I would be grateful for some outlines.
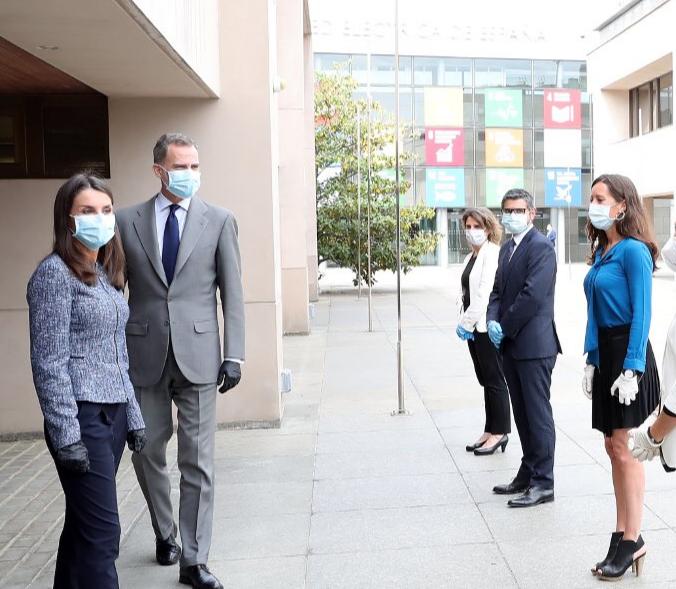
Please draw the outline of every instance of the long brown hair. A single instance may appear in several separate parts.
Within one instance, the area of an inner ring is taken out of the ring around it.
[[[502,229],[496,217],[488,208],[482,207],[470,208],[465,210],[462,216],[462,222],[464,227],[468,218],[474,219],[487,233],[488,240],[495,244],[500,244],[502,233]]]
[[[71,214],[74,199],[80,192],[89,188],[106,194],[113,201],[112,191],[101,178],[87,173],[79,173],[70,177],[59,189],[56,195],[54,205],[54,236],[53,253],[58,254],[69,267],[76,277],[89,286],[95,286],[97,279],[95,270],[84,255],[83,246],[73,236]],[[125,258],[119,233],[116,226],[114,238],[99,250],[97,260],[103,267],[111,284],[121,290],[124,286]]]
[[[626,206],[624,216],[615,221],[615,226],[619,234],[624,237],[631,237],[647,245],[653,260],[653,269],[657,268],[656,264],[659,254],[659,248],[655,240],[652,225],[648,218],[641,199],[633,182],[628,177],[617,174],[604,174],[597,177],[592,183],[592,187],[599,183],[603,183],[617,202],[624,202]],[[606,249],[608,241],[605,231],[595,228],[588,219],[586,225],[586,233],[591,245],[591,255],[588,261],[592,265],[597,251]]]

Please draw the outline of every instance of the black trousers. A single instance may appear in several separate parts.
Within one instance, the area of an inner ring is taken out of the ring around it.
[[[486,420],[484,432],[495,434],[506,434],[511,432],[511,422],[508,390],[503,371],[501,358],[496,348],[491,342],[487,333],[475,331],[473,340],[468,340],[468,345],[477,378],[480,384],[484,389],[484,396]]]
[[[118,589],[119,585],[115,563],[119,552],[120,528],[117,501],[115,477],[124,448],[127,429],[126,404],[102,404],[78,401],[78,419],[81,431],[81,438],[89,453],[90,469],[87,473],[75,473],[64,469],[55,461],[57,470],[65,496],[66,507],[64,524],[59,543],[53,589]],[[54,458],[55,452],[46,433],[47,445]]]
[[[511,400],[515,423],[520,437],[523,455],[520,467],[516,477],[518,482],[549,489],[554,488],[554,478],[553,473],[555,446],[555,429],[550,397],[551,377],[556,361],[556,356],[541,359],[519,360],[512,357],[509,348],[503,352],[503,366]]]

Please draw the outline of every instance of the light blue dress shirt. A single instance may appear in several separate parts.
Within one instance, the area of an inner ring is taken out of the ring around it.
[[[643,372],[645,368],[647,346],[651,317],[651,307],[653,260],[648,247],[640,241],[632,238],[625,238],[617,244],[604,256],[599,250],[595,256],[593,264],[584,280],[584,287],[588,308],[588,318],[584,348],[588,363],[598,366],[599,362],[598,339],[598,329],[626,325],[630,325],[629,341],[623,368]]]

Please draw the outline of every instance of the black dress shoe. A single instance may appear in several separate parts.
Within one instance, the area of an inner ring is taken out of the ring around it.
[[[485,440],[483,441],[474,443],[467,445],[466,446],[466,451],[468,452],[472,452],[478,448],[482,447],[485,442]]]
[[[497,485],[493,487],[493,491],[495,494],[504,495],[512,494],[523,493],[529,489],[529,483],[525,483],[515,480],[505,485]]]
[[[523,495],[514,499],[508,501],[508,507],[530,507],[545,503],[554,501],[554,490],[533,486],[528,489]]]
[[[476,456],[493,455],[495,452],[500,447],[503,453],[504,453],[509,440],[508,436],[505,433],[497,443],[491,446],[483,446],[478,448],[473,451]]]
[[[163,566],[168,566],[176,564],[179,560],[182,552],[181,548],[175,540],[173,535],[171,535],[165,540],[156,539],[156,559],[159,564]]]
[[[192,566],[184,567],[180,568],[179,582],[183,584],[190,585],[196,589],[223,589],[223,585],[221,583],[209,570],[205,564],[200,564]]]

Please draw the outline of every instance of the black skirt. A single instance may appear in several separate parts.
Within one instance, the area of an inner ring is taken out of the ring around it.
[[[650,342],[647,343],[645,370],[639,381],[639,389],[636,399],[629,405],[620,404],[617,395],[611,396],[610,391],[612,385],[621,373],[628,346],[630,325],[608,328],[599,328],[598,336],[599,348],[599,366],[594,372],[592,403],[592,427],[604,433],[605,436],[610,436],[613,430],[638,427],[656,409],[660,401],[660,385],[657,367]]]

